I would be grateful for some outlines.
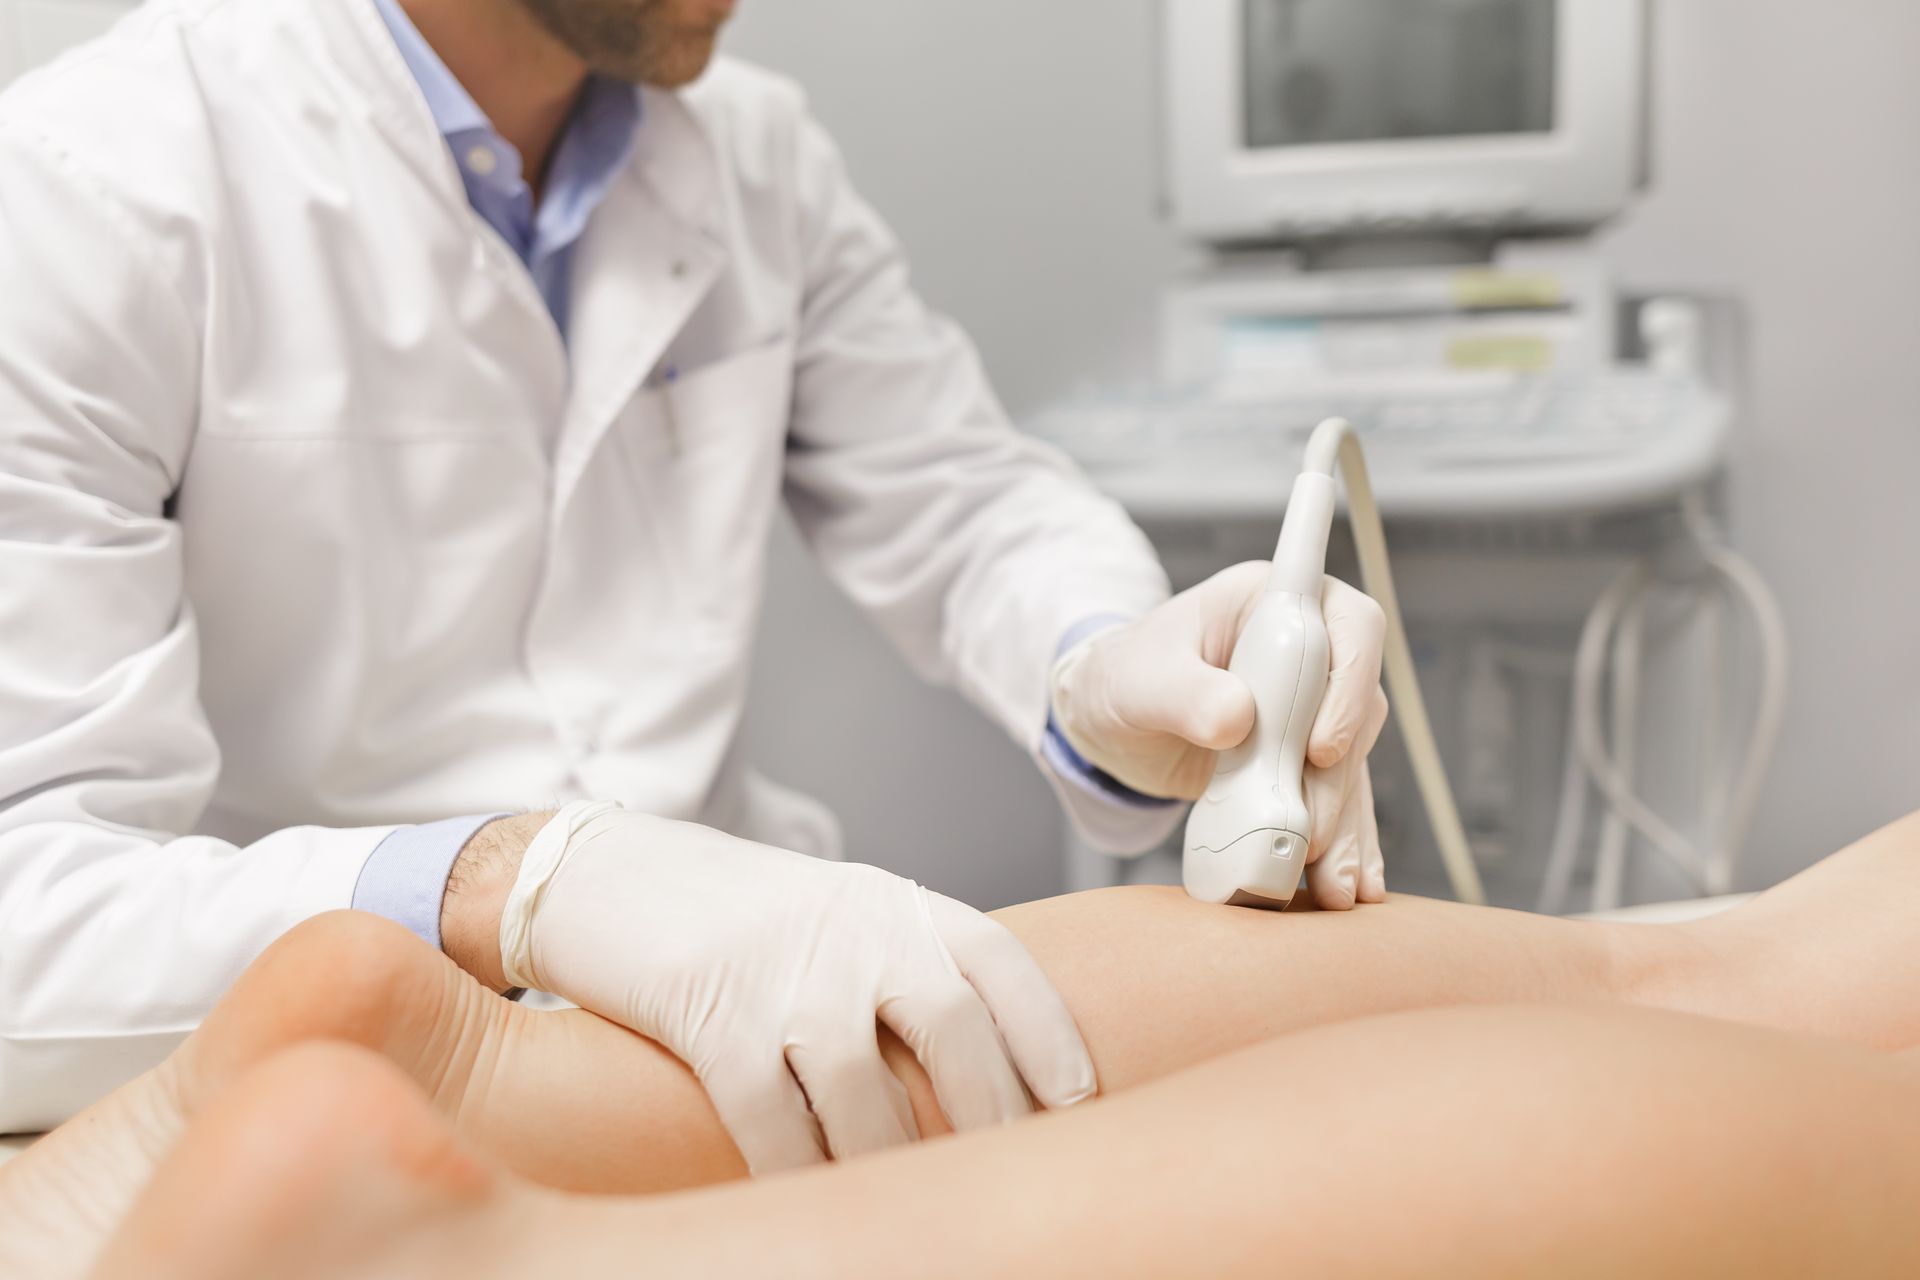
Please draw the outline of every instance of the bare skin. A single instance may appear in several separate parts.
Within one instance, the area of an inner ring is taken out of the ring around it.
[[[1681,1015],[1600,1006],[1421,1010],[1314,1029],[1238,1053],[1119,1097],[1019,1126],[730,1188],[641,1199],[580,1198],[537,1191],[473,1150],[392,1064],[363,1050],[319,1043],[293,1050],[249,1074],[188,1135],[133,1210],[96,1273],[102,1280],[247,1277],[767,1276],[1267,1277],[1275,1274],[1451,1276],[1913,1275],[1920,1266],[1920,1062],[1825,1041]]]
[[[1175,892],[1124,890],[1031,904],[999,915],[1040,960],[1075,1012],[1109,1094],[1295,1031],[1375,1014],[1439,1005],[1553,1002],[1664,1005],[1887,1049],[1920,1044],[1920,956],[1910,944],[1911,905],[1920,901],[1920,817],[1878,833],[1738,912],[1678,927],[1593,925],[1402,898],[1349,916],[1286,916],[1200,907]],[[739,1178],[745,1170],[692,1075],[657,1046],[586,1013],[538,1014],[499,1001],[399,929],[371,917],[341,913],[298,929],[260,958],[198,1034],[159,1070],[117,1092],[0,1174],[0,1209],[42,1230],[0,1235],[0,1261],[32,1275],[75,1273],[188,1122],[250,1069],[291,1045],[315,1039],[347,1040],[391,1059],[472,1142],[524,1179],[573,1190],[651,1192]],[[908,1089],[923,1134],[946,1131],[924,1074],[897,1043],[888,1043],[889,1062]]]
[[[720,30],[732,14],[735,0],[399,0],[411,21],[503,137],[515,146],[536,196],[557,140],[590,74],[673,89],[695,80],[711,61]]]
[[[583,1012],[537,1013],[498,999],[396,926],[369,915],[337,912],[293,930],[250,968],[195,1036],[157,1070],[113,1094],[0,1173],[0,1204],[36,1202],[35,1218],[61,1228],[40,1238],[0,1237],[0,1258],[15,1257],[23,1274],[50,1275],[59,1260],[86,1257],[192,1118],[248,1069],[290,1045],[321,1038],[358,1044],[394,1061],[473,1140],[523,1177],[554,1187],[593,1192],[657,1192],[745,1177],[745,1167],[694,1077],[665,1050],[613,1024]],[[1035,954],[1074,1011],[1106,1092],[1118,1091],[1275,1035],[1366,1011],[1459,1000],[1627,998],[1630,983],[1617,944],[1676,941],[1681,933],[1627,931],[1404,898],[1370,910],[1378,919],[1357,929],[1337,929],[1334,916],[1280,917],[1200,906],[1176,891],[1131,888],[1031,904],[998,914]],[[905,1085],[922,1135],[948,1132],[925,1073],[890,1033],[880,1031],[888,1062]],[[1502,956],[1557,951],[1557,959],[1509,967]],[[1635,963],[1664,968],[1653,947],[1634,947]]]

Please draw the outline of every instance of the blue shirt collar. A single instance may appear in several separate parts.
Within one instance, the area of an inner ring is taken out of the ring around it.
[[[451,141],[461,134],[494,132],[486,115],[421,34],[396,0],[373,0],[392,35],[402,58],[419,87],[441,134]]]
[[[639,91],[633,86],[597,76],[590,79],[549,162],[543,199],[536,211],[518,150],[497,133],[486,115],[418,30],[396,0],[373,0],[452,154],[474,212],[495,229],[526,265],[563,335],[569,326],[571,257],[590,220],[630,156],[641,117]]]

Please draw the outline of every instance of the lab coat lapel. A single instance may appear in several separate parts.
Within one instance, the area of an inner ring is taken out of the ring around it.
[[[642,89],[642,117],[635,158],[596,213],[575,257],[569,330],[574,381],[556,455],[555,521],[559,521],[603,438],[713,287],[727,263],[728,253],[718,234],[720,189],[715,150],[700,124],[673,94]]]
[[[417,84],[371,0],[332,0],[319,4],[284,3],[279,10],[289,27],[282,33],[292,48],[319,54],[328,70],[345,76],[354,92],[340,95],[340,100],[365,113],[361,119],[384,135],[451,208],[467,213],[467,195],[458,169]]]

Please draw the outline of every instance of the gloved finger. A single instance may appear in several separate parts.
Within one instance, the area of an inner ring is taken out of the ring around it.
[[[1330,768],[1322,769],[1309,764],[1304,773],[1304,798],[1308,808],[1309,828],[1308,866],[1318,862],[1329,852],[1340,829],[1340,824],[1350,805],[1356,780],[1356,772],[1354,760],[1350,756]]]
[[[1386,697],[1376,689],[1377,696],[1351,750],[1331,767],[1323,768],[1309,764],[1304,775],[1306,800],[1310,819],[1308,862],[1314,863],[1328,852],[1344,819],[1356,804],[1356,789],[1367,770],[1367,761],[1383,730],[1388,714]],[[1366,812],[1371,813],[1370,797]]]
[[[1307,881],[1315,903],[1322,910],[1342,911],[1352,909],[1361,899],[1368,833],[1372,830],[1372,794],[1364,761],[1351,757],[1337,768],[1346,776],[1347,790],[1323,855],[1308,864]]]
[[[816,1121],[783,1056],[777,1053],[765,1056],[733,1055],[702,1075],[702,1082],[727,1132],[756,1176],[824,1162],[827,1152]]]
[[[1043,1106],[1055,1110],[1087,1099],[1097,1091],[1095,1068],[1070,1011],[1050,980],[1021,942],[999,922],[943,895],[927,893],[928,908],[935,927],[963,977],[979,995],[998,1028],[1021,1078]]]
[[[1003,1125],[1030,1113],[1031,1108],[995,1024],[976,990],[948,966],[916,980],[909,990],[882,1003],[879,1016],[907,1044],[928,1073],[941,1109],[957,1131],[966,1131]]]
[[[1320,910],[1335,911],[1351,910],[1358,902],[1361,854],[1355,805],[1350,803],[1342,810],[1326,853],[1307,867],[1306,878],[1313,902]]]
[[[839,1026],[844,1011],[824,1012],[819,1016],[798,1018],[796,1026],[820,1028],[790,1035],[785,1052],[785,1060],[804,1091],[833,1158],[843,1159],[910,1143],[919,1137],[906,1089],[887,1066],[879,1051],[875,1022],[869,1013],[854,1025]]]
[[[1382,607],[1370,597],[1334,577],[1326,577],[1321,607],[1328,634],[1331,668],[1328,686],[1308,738],[1308,760],[1321,767],[1331,767],[1352,751],[1373,710],[1375,698],[1385,696],[1380,690],[1386,622]]]
[[[1383,852],[1380,844],[1370,771],[1363,765],[1355,795],[1355,806],[1360,819],[1361,866],[1359,881],[1359,901],[1366,903],[1381,903],[1387,900]]]
[[[1151,669],[1141,665],[1132,670],[1139,678],[1129,678],[1129,673],[1115,673],[1119,684],[1112,690],[1113,704],[1122,721],[1145,733],[1166,733],[1208,750],[1225,751],[1242,743],[1253,727],[1256,709],[1252,692],[1240,677],[1206,662],[1196,651],[1169,655]]]

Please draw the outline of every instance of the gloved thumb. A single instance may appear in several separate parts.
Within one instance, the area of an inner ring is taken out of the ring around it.
[[[1165,691],[1176,703],[1171,709],[1169,731],[1197,746],[1220,752],[1241,745],[1253,728],[1257,707],[1251,690],[1239,676],[1202,662],[1195,662],[1182,679],[1166,681]]]
[[[1240,678],[1191,654],[1179,657],[1146,673],[1146,678],[1128,680],[1119,686],[1125,693],[1114,699],[1114,708],[1124,723],[1142,732],[1170,734],[1207,750],[1224,750],[1239,745],[1252,729],[1256,708],[1251,690]]]

